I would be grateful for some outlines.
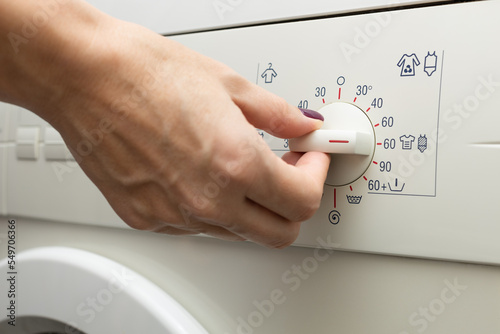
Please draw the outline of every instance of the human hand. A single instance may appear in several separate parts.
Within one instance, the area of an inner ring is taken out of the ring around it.
[[[100,23],[78,38],[78,44],[59,39],[55,46],[60,52],[54,57],[48,79],[59,97],[34,108],[60,132],[82,169],[101,191],[117,214],[133,228],[171,234],[206,234],[229,240],[249,240],[269,247],[282,248],[292,243],[298,235],[301,222],[311,217],[319,205],[329,164],[329,155],[312,151],[306,154],[288,153],[281,160],[272,152],[256,132],[256,127],[282,138],[297,137],[319,128],[321,121],[306,117],[296,108],[289,105],[282,99],[249,82],[224,65],[194,52],[177,43],[138,26],[102,16],[88,8]]]

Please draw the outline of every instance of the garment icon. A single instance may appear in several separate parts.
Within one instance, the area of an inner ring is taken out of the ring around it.
[[[268,68],[262,73],[261,77],[265,79],[265,83],[272,83],[274,78],[278,75],[272,66],[272,63],[268,63]]]
[[[421,153],[423,153],[428,147],[428,143],[426,135],[420,135],[420,137],[418,139],[418,148]]]
[[[427,73],[428,76],[431,76],[437,69],[437,57],[435,51],[431,54],[429,51],[425,58],[424,65],[424,72]]]
[[[415,137],[411,135],[404,135],[399,138],[402,144],[402,149],[405,150],[411,150],[413,146],[413,142],[415,141]]]
[[[413,53],[410,55],[404,54],[399,61],[397,65],[399,67],[401,67],[401,72],[400,76],[402,77],[411,76],[415,76],[415,67],[420,65],[420,62],[417,56]]]

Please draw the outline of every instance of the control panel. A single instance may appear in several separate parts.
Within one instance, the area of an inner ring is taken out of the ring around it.
[[[259,129],[255,131],[279,157],[290,150],[299,152],[316,151],[329,152],[332,158],[320,208],[310,220],[303,223],[296,245],[385,254],[500,264],[500,179],[497,174],[500,163],[500,66],[497,59],[500,47],[495,43],[500,27],[497,15],[500,10],[500,1],[473,2],[350,15],[188,34],[170,37],[199,52],[225,63],[256,84],[280,96],[299,108],[318,111],[326,118],[322,128],[298,138],[277,138]],[[42,120],[19,108],[2,106],[0,117],[0,213],[69,222],[120,227],[126,227],[111,209],[104,198],[71,158],[60,135]]]
[[[326,119],[321,129],[299,138],[286,139],[276,138],[257,128],[258,132],[276,154],[281,155],[290,150],[299,152],[318,151],[331,153],[332,159],[320,209],[313,218],[304,223],[297,244],[309,246],[324,246],[327,239],[338,249],[496,263],[500,263],[500,244],[496,236],[500,235],[500,179],[496,175],[500,160],[500,112],[500,67],[493,56],[500,50],[492,41],[500,27],[494,15],[500,8],[499,0],[410,9],[226,30],[178,36],[177,40],[202,53],[224,62],[258,85],[282,97],[297,107],[318,111]],[[465,18],[481,18],[473,24],[464,24]]]

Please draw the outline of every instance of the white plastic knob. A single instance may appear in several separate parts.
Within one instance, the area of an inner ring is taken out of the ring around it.
[[[359,131],[341,130],[325,130],[321,129],[312,132],[301,137],[289,140],[291,141],[290,146],[292,151],[300,152],[317,151],[328,153],[367,155],[373,154],[373,134]]]
[[[291,151],[298,152],[318,151],[332,154],[332,160],[326,182],[326,185],[339,186],[351,183],[361,177],[368,168],[372,162],[375,146],[375,137],[372,124],[366,113],[354,104],[343,102],[337,102],[326,105],[317,112],[322,114],[325,120],[322,128],[300,137],[289,139],[289,146]]]

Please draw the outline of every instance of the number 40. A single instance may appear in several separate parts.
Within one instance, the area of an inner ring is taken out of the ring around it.
[[[383,106],[383,98],[374,98],[371,104],[372,108],[382,108]]]

